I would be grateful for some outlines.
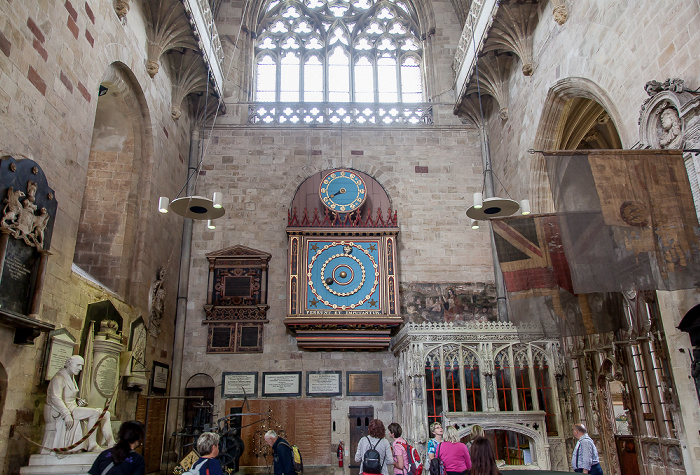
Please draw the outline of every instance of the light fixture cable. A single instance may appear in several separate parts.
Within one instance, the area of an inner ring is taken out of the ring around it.
[[[202,125],[201,150],[200,159],[193,171],[189,174],[185,183],[179,192],[176,197],[179,197],[186,188],[193,176],[195,177],[195,188],[202,163],[211,140],[216,121],[223,102],[223,98],[219,99],[213,118],[209,136],[205,139],[206,125],[206,121],[208,106],[210,79],[210,66],[208,61],[205,61],[207,68],[207,76],[204,108],[202,120]],[[241,19],[235,41],[233,45],[233,53],[226,73],[224,77],[224,82],[229,75],[235,60],[238,42],[241,34],[243,24],[251,0],[246,0],[242,12]],[[209,30],[209,43],[213,44],[214,14],[212,10],[212,24]],[[223,83],[222,85],[222,96],[223,94]]]

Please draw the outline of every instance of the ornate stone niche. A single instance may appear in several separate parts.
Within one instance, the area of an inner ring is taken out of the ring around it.
[[[45,271],[50,249],[52,231],[57,208],[54,190],[50,188],[43,172],[36,162],[28,159],[20,160],[8,156],[0,159],[0,195],[2,199],[2,217],[0,221],[0,323],[15,328],[14,344],[31,344],[40,333],[53,330],[54,325],[39,320],[39,309]]]
[[[648,81],[644,88],[649,96],[642,105],[640,112],[639,123],[640,129],[639,133],[641,146],[647,148],[666,149],[695,148],[700,147],[700,94],[685,87],[683,79],[671,78],[662,83],[658,81]]]
[[[342,169],[321,171],[306,179],[297,190],[288,216],[288,289],[286,326],[296,334],[298,347],[309,349],[358,349],[375,350],[389,348],[392,331],[404,322],[400,314],[397,266],[397,236],[399,231],[396,214],[383,187],[369,175],[355,170]]]
[[[673,149],[683,149],[685,163],[696,209],[696,213],[700,220],[700,152],[700,93],[685,87],[684,80],[677,78],[670,78],[663,82],[654,80],[646,83],[645,90],[649,96],[642,104],[639,119],[639,135],[640,141],[632,148]]]
[[[263,324],[268,322],[267,313],[269,306],[267,302],[268,264],[272,254],[238,245],[208,254],[209,268],[207,306],[204,306],[205,314],[204,324],[208,325],[207,353],[263,353]]]

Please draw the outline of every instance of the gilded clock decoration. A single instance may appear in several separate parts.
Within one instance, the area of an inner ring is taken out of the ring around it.
[[[351,170],[336,170],[325,176],[321,183],[319,190],[319,196],[323,204],[332,211],[343,213],[351,212],[360,208],[365,201],[366,197],[366,186],[364,180],[356,173]]]
[[[355,309],[361,306],[374,296],[379,282],[379,267],[375,258],[368,249],[364,249],[359,243],[344,241],[334,241],[328,243],[309,256],[308,271],[308,282],[309,290],[320,303],[337,310]],[[350,251],[355,250],[359,251],[353,255]],[[308,250],[313,251],[312,244]]]

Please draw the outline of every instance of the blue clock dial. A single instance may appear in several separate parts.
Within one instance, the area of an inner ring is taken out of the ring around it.
[[[375,242],[331,241],[310,242],[308,253],[308,269],[307,274],[309,307],[318,310],[324,309],[346,311],[354,310],[379,311],[379,277],[380,273],[378,249]]]
[[[364,202],[366,198],[366,187],[363,179],[356,173],[350,170],[337,170],[330,173],[322,180],[319,191],[320,198],[324,205],[331,210],[341,213],[350,212],[359,208]]]

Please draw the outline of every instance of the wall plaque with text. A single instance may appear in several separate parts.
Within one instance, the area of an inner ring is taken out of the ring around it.
[[[262,397],[279,396],[287,396],[291,397],[296,396],[301,396],[301,371],[296,372],[263,372],[263,386]]]
[[[382,371],[369,371],[367,372],[347,372],[347,396],[358,396],[362,395],[369,396],[383,396],[382,375]]]
[[[307,379],[306,392],[307,396],[316,397],[325,397],[340,396],[342,393],[342,371],[322,371],[320,372],[307,372]]]
[[[258,372],[224,372],[222,375],[222,398],[245,397],[257,397],[258,393]]]

